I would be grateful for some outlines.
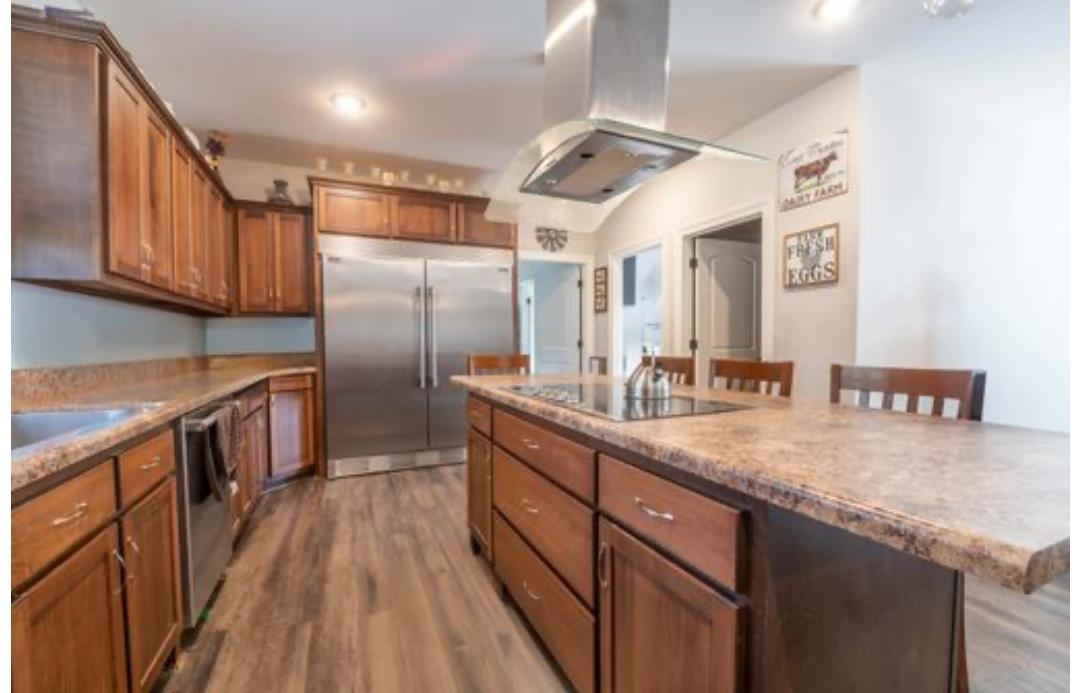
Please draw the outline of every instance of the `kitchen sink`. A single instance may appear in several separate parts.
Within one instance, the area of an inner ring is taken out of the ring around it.
[[[11,425],[11,445],[13,451],[46,441],[80,435],[118,423],[134,415],[146,411],[149,407],[131,407],[125,408],[38,411],[12,414]]]

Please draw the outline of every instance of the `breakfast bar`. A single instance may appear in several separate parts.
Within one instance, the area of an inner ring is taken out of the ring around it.
[[[577,690],[689,689],[770,691],[810,687],[820,690],[945,691],[957,688],[965,631],[961,606],[966,576],[973,575],[1025,594],[1069,571],[1069,438],[1065,435],[973,422],[886,412],[862,412],[843,406],[705,388],[677,387],[664,411],[636,411],[616,379],[586,376],[459,376],[453,380],[469,391],[468,517],[473,543],[490,562],[503,591],[517,604]]]

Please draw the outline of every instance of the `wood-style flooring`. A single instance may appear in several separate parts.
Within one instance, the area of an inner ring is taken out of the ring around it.
[[[564,682],[511,605],[501,600],[482,562],[470,552],[465,524],[464,467],[452,466],[330,481],[309,479],[267,495],[258,507],[206,622],[161,688],[168,691],[280,692],[307,691],[361,691],[400,692],[463,691],[540,692],[565,690]],[[1026,597],[977,580],[967,580],[967,639],[971,688],[976,693],[1019,691],[1052,693],[1069,690],[1069,580],[1067,576]]]

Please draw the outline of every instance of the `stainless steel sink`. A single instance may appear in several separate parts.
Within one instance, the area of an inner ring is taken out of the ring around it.
[[[147,407],[42,411],[12,414],[11,429],[11,445],[13,451],[46,441],[66,437],[73,437],[115,424],[136,414],[146,411]]]

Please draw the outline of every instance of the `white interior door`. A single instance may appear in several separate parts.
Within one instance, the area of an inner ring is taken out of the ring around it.
[[[756,359],[760,357],[760,316],[761,248],[759,243],[754,243],[709,239],[697,239],[696,307],[697,373],[707,373],[709,358]]]
[[[520,338],[519,353],[529,355],[533,371],[536,365],[535,330],[536,321],[535,310],[535,282],[533,278],[519,281],[518,299],[519,303]]]
[[[580,278],[581,269],[579,265],[566,263],[550,263],[535,278],[534,312],[535,322],[533,363],[535,373],[574,373],[580,371],[581,309]]]

